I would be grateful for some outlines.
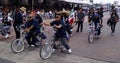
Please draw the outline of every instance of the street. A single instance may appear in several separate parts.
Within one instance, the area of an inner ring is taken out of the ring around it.
[[[11,51],[10,46],[11,41],[15,39],[15,34],[13,33],[12,32],[13,36],[11,38],[5,39],[1,36],[0,36],[0,63],[4,63],[2,62],[1,61],[2,60],[9,59],[4,62],[5,63],[29,63],[27,62],[32,63],[71,63],[69,62],[74,63],[88,63],[86,62],[93,63],[120,63],[120,49],[119,51],[120,47],[120,22],[117,23],[115,35],[113,36],[111,36],[111,33],[110,28],[111,27],[107,26],[107,21],[109,17],[109,13],[105,12],[107,13],[104,13],[103,24],[103,28],[102,33],[100,39],[94,41],[94,43],[89,44],[88,41],[88,34],[90,30],[89,27],[87,20],[87,16],[85,21],[84,23],[84,27],[83,32],[78,32],[77,34],[76,30],[76,26],[75,26],[73,31],[73,35],[70,40],[70,45],[72,49],[72,54],[66,54],[58,52],[53,54],[48,60],[43,61],[39,56],[39,52],[40,48],[34,48],[36,49],[27,48],[21,53],[16,54]],[[44,27],[46,28],[45,33],[46,33],[48,37],[53,33],[49,30],[53,29],[49,27]],[[118,12],[118,13],[120,17],[120,12]],[[87,59],[88,59],[88,61],[83,61]],[[81,58],[82,57],[84,58]]]

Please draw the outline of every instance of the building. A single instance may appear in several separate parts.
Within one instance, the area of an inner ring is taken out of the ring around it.
[[[60,10],[64,8],[68,8],[69,9],[73,7],[73,3],[72,2],[70,3],[67,1],[75,1],[73,2],[78,1],[83,2],[83,4],[88,3],[90,3],[90,1],[92,2],[94,0],[4,0],[0,0],[0,6],[13,6],[11,7],[16,6],[24,6],[29,8],[30,7],[34,7],[35,10],[35,8],[46,9],[59,9]],[[75,4],[75,3],[74,2],[74,4]]]

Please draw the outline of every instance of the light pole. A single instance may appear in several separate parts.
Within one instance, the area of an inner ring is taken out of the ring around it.
[[[34,8],[34,0],[32,0],[32,11]]]

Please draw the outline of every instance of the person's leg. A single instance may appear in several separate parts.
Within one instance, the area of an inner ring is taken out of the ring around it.
[[[60,40],[63,46],[68,50],[70,49],[70,46],[69,46],[67,41],[65,37],[61,38],[60,39]]]
[[[55,42],[60,39],[55,36],[53,42]],[[57,49],[56,45],[54,43],[53,48],[53,49]]]
[[[17,30],[16,26],[13,26],[15,31],[16,37],[16,39],[20,38],[20,31]]]
[[[102,34],[101,33],[101,28],[99,26],[98,31],[98,35]]]
[[[33,32],[31,33],[32,37],[32,44],[37,47],[36,43],[39,41],[37,37],[37,35],[41,32],[37,31],[35,32]]]
[[[11,25],[8,25],[8,29],[7,33],[10,35],[11,34],[10,29],[11,29]]]
[[[101,23],[103,26],[103,17],[101,17]]]
[[[77,23],[78,25],[76,32],[79,32],[80,22]]]
[[[94,22],[95,30],[97,30],[97,22]]]
[[[43,38],[41,39],[46,39],[47,38],[45,34],[43,33],[39,36]]]
[[[111,25],[111,32],[114,33],[114,24],[113,23],[109,24]]]
[[[6,36],[7,35],[7,31],[6,26],[3,26],[2,30],[3,28],[3,35]]]
[[[33,44],[39,41],[37,38],[37,37],[40,32],[38,31],[34,32],[31,32],[32,38],[32,40]]]
[[[113,34],[115,32],[116,24],[116,22],[114,22],[113,25]]]
[[[32,45],[31,40],[31,34],[29,32],[26,37],[25,37],[29,46],[31,46]]]
[[[71,28],[68,24],[66,27],[67,31],[68,34],[72,34]]]
[[[80,24],[82,25],[80,25],[81,27],[81,33],[83,30],[83,22],[82,20]]]

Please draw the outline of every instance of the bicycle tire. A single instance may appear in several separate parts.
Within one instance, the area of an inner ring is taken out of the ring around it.
[[[39,54],[41,58],[41,59],[45,60],[49,58],[52,54],[53,50],[53,46],[49,44],[46,44],[42,45],[42,46],[40,50]],[[48,52],[48,50],[49,50],[49,51]]]
[[[94,32],[92,31],[90,32],[89,33],[88,38],[88,42],[91,43],[93,43],[94,37]]]
[[[11,49],[14,53],[19,53],[22,52],[24,49],[25,48],[24,42],[19,39],[16,39],[11,42]],[[21,46],[21,48],[18,47]],[[17,48],[17,49],[16,48]],[[19,49],[18,48],[19,48]],[[18,49],[18,50],[17,50]]]

